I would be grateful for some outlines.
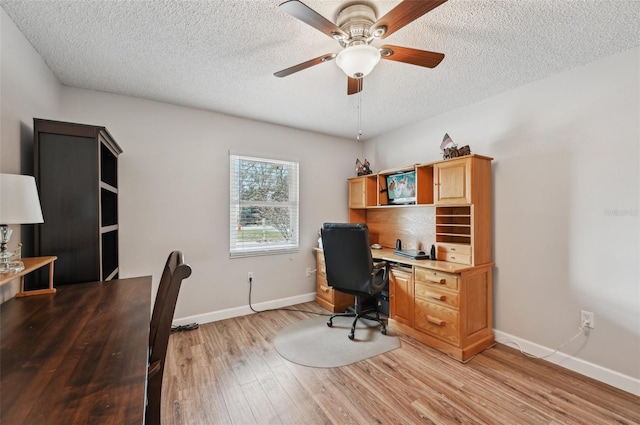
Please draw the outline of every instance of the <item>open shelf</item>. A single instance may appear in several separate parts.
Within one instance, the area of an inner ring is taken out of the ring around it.
[[[109,277],[113,275],[118,268],[118,230],[103,233],[101,237],[102,265],[102,280],[108,280]]]
[[[436,207],[436,242],[462,244],[467,245],[471,245],[472,241],[472,224],[471,206],[447,206],[445,207]]]
[[[117,177],[117,156],[113,154],[109,148],[104,143],[100,143],[100,177],[101,181],[106,183],[115,188],[119,187],[118,186]]]
[[[118,203],[117,194],[101,186],[101,198],[100,202],[101,208],[101,227],[110,226],[118,224]]]
[[[365,209],[381,207],[409,207],[417,205],[432,205],[434,200],[433,181],[433,169],[432,165],[413,165],[400,168],[382,171],[376,174],[356,177],[349,179],[349,209]],[[392,175],[411,172],[415,173],[407,183],[415,195],[415,200],[408,201],[412,197],[403,191],[405,198],[409,198],[406,203],[392,203],[389,199],[389,190],[387,186],[387,178]]]

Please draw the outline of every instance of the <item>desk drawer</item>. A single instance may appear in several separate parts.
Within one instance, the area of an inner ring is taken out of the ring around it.
[[[334,300],[334,290],[327,285],[326,279],[322,279],[318,276],[316,280],[316,287],[317,297],[318,297],[332,304]]]
[[[415,301],[415,328],[441,340],[457,345],[460,343],[459,320],[459,312],[448,307],[440,306],[430,301],[426,301],[417,298]]]
[[[414,267],[415,271],[415,279],[416,283],[420,282],[441,287],[445,287],[451,290],[458,291],[458,275],[438,271],[419,267]]]
[[[325,280],[323,283],[319,278],[317,281],[316,302],[331,312],[344,312],[349,307],[354,306],[354,296],[352,295],[337,291],[327,285]]]
[[[460,244],[450,243],[438,243],[437,248],[438,252],[445,252],[463,254],[467,255],[471,255],[472,250],[471,249],[471,245]]]
[[[454,263],[472,265],[472,253],[471,246],[467,245],[450,243],[439,243],[437,249],[437,259],[443,261],[452,262]]]
[[[454,253],[445,253],[439,252],[437,255],[439,260],[460,264],[471,265],[472,263],[472,259],[471,255],[467,255]]]
[[[326,271],[324,257],[322,253],[318,253],[316,265],[317,266],[316,275],[316,302],[324,308],[332,312],[344,312],[349,306],[353,306],[354,302],[354,296],[344,293],[335,290],[328,285],[326,275]]]
[[[324,258],[323,254],[318,254],[316,265],[317,265],[316,276],[316,281],[317,297],[318,297],[332,304],[333,304],[334,298],[333,290],[328,286],[326,276],[326,272]]]
[[[438,304],[439,305],[448,306],[457,309],[459,308],[459,296],[457,292],[446,291],[432,285],[427,285],[419,283],[415,283],[415,297]]]
[[[317,267],[317,271],[321,271],[326,274],[325,261],[324,256],[322,252],[318,252],[317,255],[316,261]]]

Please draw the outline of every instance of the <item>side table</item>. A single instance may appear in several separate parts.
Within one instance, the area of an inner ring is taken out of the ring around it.
[[[0,274],[0,286],[1,286],[19,277],[20,277],[20,290],[14,297],[22,297],[34,295],[51,294],[57,292],[53,285],[54,265],[54,261],[58,258],[55,256],[45,256],[41,257],[22,258],[21,260],[24,264],[25,268],[21,272]],[[24,276],[46,265],[49,265],[49,288],[25,291],[24,286]]]

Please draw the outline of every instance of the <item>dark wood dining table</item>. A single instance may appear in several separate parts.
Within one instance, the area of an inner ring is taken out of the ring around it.
[[[55,294],[11,299],[0,306],[0,424],[15,425],[135,424],[142,425],[144,420],[152,276],[59,286]]]

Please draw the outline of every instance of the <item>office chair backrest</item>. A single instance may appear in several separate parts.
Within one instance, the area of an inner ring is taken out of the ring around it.
[[[369,240],[369,234],[367,225],[363,223],[325,223],[322,228],[322,242],[325,260],[326,274],[328,285],[343,292],[372,294],[377,291],[372,280],[373,262]]]
[[[172,323],[178,296],[182,281],[190,276],[192,271],[190,266],[184,262],[183,254],[178,251],[172,251],[168,258],[161,277],[150,324],[149,347],[150,351],[147,396],[148,400],[145,418],[145,424],[160,424],[160,411],[161,391],[165,360]]]

